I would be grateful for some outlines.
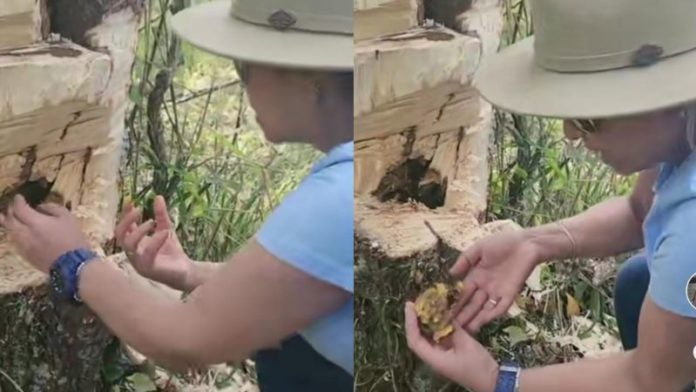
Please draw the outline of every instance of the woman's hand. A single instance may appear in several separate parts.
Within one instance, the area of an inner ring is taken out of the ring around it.
[[[462,253],[455,265],[451,268],[450,272],[453,276],[464,280],[464,290],[458,302],[453,309],[457,324],[467,329],[471,333],[475,333],[484,325],[492,320],[501,316],[508,310],[534,268],[541,261],[540,253],[536,244],[530,240],[525,231],[514,231],[493,235],[478,242]]]
[[[146,278],[165,284],[177,290],[185,290],[188,286],[194,266],[192,261],[185,253],[178,238],[173,230],[173,226],[167,211],[166,203],[163,197],[157,196],[154,202],[154,211],[155,219],[138,225],[141,218],[142,212],[129,203],[125,208],[122,217],[115,230],[115,235],[117,242],[125,251],[136,271]]]
[[[36,268],[44,272],[48,273],[56,260],[65,253],[81,248],[89,249],[91,247],[78,222],[72,214],[65,208],[56,204],[41,204],[35,211],[21,195],[17,195],[4,215],[0,213],[0,224],[6,228],[10,239],[15,245],[19,254]]]
[[[447,349],[433,345],[421,335],[416,314],[413,303],[408,302],[405,308],[405,328],[409,348],[415,353],[435,371],[445,377],[475,392],[493,392],[496,386],[499,369],[498,364],[487,350],[478,342],[460,327],[456,327],[451,339],[451,347]]]

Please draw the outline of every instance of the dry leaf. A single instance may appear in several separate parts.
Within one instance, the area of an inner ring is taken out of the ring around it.
[[[567,293],[566,292],[567,298],[566,311],[566,315],[570,318],[580,315],[581,310],[579,305],[577,301],[574,297]]]

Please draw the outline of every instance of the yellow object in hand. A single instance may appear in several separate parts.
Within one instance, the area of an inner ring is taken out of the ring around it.
[[[437,343],[454,332],[450,310],[465,285],[460,282],[453,286],[442,283],[438,283],[434,286],[429,288],[419,295],[415,302],[415,309],[421,324],[421,328],[427,333],[431,335],[433,340]]]

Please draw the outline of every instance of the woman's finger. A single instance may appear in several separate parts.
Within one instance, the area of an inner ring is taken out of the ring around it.
[[[487,293],[479,289],[474,294],[471,299],[463,308],[455,318],[457,325],[461,326],[465,326],[480,312],[488,298]]]
[[[474,294],[477,290],[477,285],[473,282],[468,282],[464,281],[464,286],[456,302],[450,310],[450,314],[452,318],[455,318],[469,302]]]
[[[38,206],[37,210],[42,213],[54,217],[60,217],[65,215],[69,211],[64,207],[60,205],[53,203],[45,203]]]
[[[407,341],[409,348],[421,358],[425,361],[432,365],[432,364],[436,359],[436,349],[421,334],[414,304],[408,301],[405,308],[405,326]]]
[[[482,248],[479,244],[475,244],[470,247],[460,254],[460,256],[457,261],[450,269],[449,273],[453,276],[457,278],[464,278],[471,268],[478,264],[481,257]]]
[[[488,323],[504,314],[511,304],[511,299],[501,298],[495,303],[489,300],[484,305],[482,309],[465,327],[469,333],[478,333],[481,328]]]
[[[141,215],[141,211],[138,209],[133,209],[125,214],[117,225],[115,229],[115,237],[119,245],[123,247],[124,245],[124,240],[126,236],[130,232],[133,225],[137,225],[137,223],[140,219]]]
[[[165,199],[161,195],[157,195],[154,201],[154,212],[157,230],[171,230],[173,225],[169,216]]]
[[[29,206],[23,196],[18,194],[14,198],[12,205],[12,211],[15,218],[24,224],[28,226],[36,224],[42,216]]]
[[[169,237],[169,231],[159,231],[149,239],[147,247],[143,247],[138,250],[138,255],[141,259],[146,260],[154,260],[159,252],[166,242]]]
[[[135,230],[128,234],[126,236],[123,242],[123,248],[130,252],[134,252],[138,249],[138,245],[145,236],[153,230],[155,225],[154,221],[150,220],[141,225]]]
[[[26,239],[31,238],[30,234],[30,229],[20,221],[16,217],[13,211],[12,204],[8,208],[6,215],[4,215],[3,220],[3,225],[6,229],[10,238],[16,241],[24,243]]]

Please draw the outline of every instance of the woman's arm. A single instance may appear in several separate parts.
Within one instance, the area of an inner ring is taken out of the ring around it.
[[[344,306],[351,297],[350,293],[311,277],[271,255],[255,242],[251,242],[222,266],[183,303],[162,298],[144,287],[134,285],[111,263],[97,262],[88,264],[81,275],[80,292],[82,297],[115,334],[137,350],[159,362],[178,369],[183,369],[247,358],[254,351],[276,345],[285,338]]]
[[[194,290],[205,283],[222,270],[225,264],[224,262],[218,262],[198,261],[196,262],[192,262],[191,269],[183,283],[182,287],[182,291],[190,292]]]

